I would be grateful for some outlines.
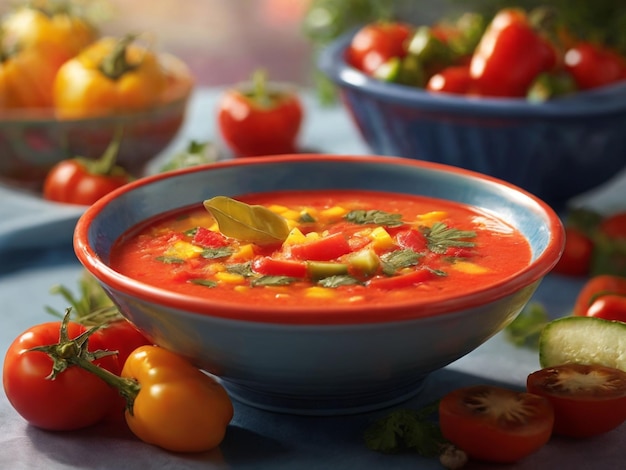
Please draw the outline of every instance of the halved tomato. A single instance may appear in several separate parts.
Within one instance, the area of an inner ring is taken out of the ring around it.
[[[626,372],[613,368],[597,365],[572,364],[543,368],[529,375],[527,379],[528,392],[545,397],[552,403],[555,414],[554,433],[571,437],[589,437],[607,432],[617,427],[626,420]]]
[[[440,428],[444,437],[457,447],[466,452],[470,458],[495,463],[512,463],[536,451],[548,442],[551,436],[554,420],[553,408],[547,399],[538,395],[487,385],[478,385],[457,389],[444,396],[440,402],[439,409]]]

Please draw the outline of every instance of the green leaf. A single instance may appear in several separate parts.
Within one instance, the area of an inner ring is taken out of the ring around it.
[[[262,276],[251,281],[251,287],[270,286],[281,286],[288,285],[298,280],[292,277],[284,276],[276,276],[268,275],[266,276]]]
[[[220,231],[223,235],[243,241],[263,245],[282,243],[289,234],[289,230],[286,219],[261,205],[249,205],[224,196],[218,196],[204,201],[204,207],[210,212],[217,222]]]
[[[351,285],[355,285],[360,283],[360,281],[353,277],[349,275],[334,275],[322,279],[318,281],[318,284],[323,287],[332,288],[336,288],[342,286]]]
[[[367,447],[372,450],[385,453],[395,453],[406,450],[412,450],[425,457],[430,457],[438,455],[445,441],[437,424],[428,418],[432,413],[432,407],[428,407],[423,410],[399,409],[394,411],[370,425],[365,431],[364,436]]]
[[[546,324],[550,321],[547,311],[544,306],[535,302],[526,306],[513,322],[508,325],[504,331],[506,337],[510,342],[519,347],[525,347],[538,350],[539,346],[539,340],[541,332]]]
[[[426,238],[429,250],[434,253],[441,254],[445,254],[448,248],[453,247],[462,247],[471,248],[475,246],[475,242],[467,240],[476,237],[476,232],[472,231],[464,231],[449,227],[444,223],[440,222],[436,222],[430,227],[426,227],[420,229]]]
[[[402,249],[387,253],[381,256],[382,266],[383,273],[389,276],[393,276],[398,270],[403,268],[417,265],[420,259],[423,255],[410,249]]]
[[[190,279],[188,282],[192,284],[200,285],[206,287],[213,288],[218,286],[217,282],[212,280],[199,278],[195,278],[197,279]]]
[[[397,213],[393,213],[377,210],[352,210],[343,217],[348,221],[357,224],[372,224],[393,227],[403,225],[402,218],[402,214]]]

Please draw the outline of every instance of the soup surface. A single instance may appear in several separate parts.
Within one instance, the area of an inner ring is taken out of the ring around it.
[[[528,265],[531,257],[530,247],[523,235],[502,220],[472,207],[448,201],[411,195],[363,191],[324,190],[258,193],[236,197],[244,206],[220,216],[201,205],[181,209],[144,222],[121,237],[112,248],[110,263],[115,270],[141,282],[186,295],[247,304],[298,305],[367,304],[403,302],[422,296],[432,299],[461,295],[497,283]],[[246,205],[262,205],[275,219],[256,221],[254,213],[246,211]],[[235,234],[223,228],[235,223]]]

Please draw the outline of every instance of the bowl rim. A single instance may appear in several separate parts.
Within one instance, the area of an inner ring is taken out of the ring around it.
[[[76,223],[73,240],[75,254],[83,266],[102,283],[115,290],[151,303],[174,308],[182,314],[206,316],[228,320],[289,325],[361,325],[412,320],[449,314],[468,309],[503,298],[536,283],[549,273],[561,256],[564,245],[564,230],[559,217],[548,204],[517,186],[490,176],[461,168],[438,163],[395,157],[372,155],[292,154],[227,160],[148,176],[134,181],[111,192],[86,209]],[[408,302],[395,303],[391,306],[330,305],[322,311],[318,308],[302,306],[297,315],[293,315],[293,307],[274,305],[245,305],[241,303],[222,301],[209,302],[205,299],[171,292],[128,277],[112,269],[97,254],[89,243],[90,226],[96,218],[113,200],[140,187],[157,183],[164,179],[175,178],[189,173],[211,171],[238,166],[269,165],[316,161],[322,158],[340,162],[371,163],[413,166],[441,172],[450,172],[465,178],[483,180],[512,191],[518,196],[524,198],[546,219],[549,229],[550,238],[543,252],[532,262],[521,271],[488,286],[457,297],[438,301],[434,304],[423,298]]]
[[[339,36],[320,50],[317,59],[317,66],[332,82],[341,87],[376,97],[380,100],[425,109],[463,113],[472,115],[479,114],[488,116],[525,117],[539,117],[573,119],[597,114],[626,113],[626,80],[600,88],[578,92],[572,95],[539,103],[530,102],[524,98],[505,98],[471,97],[446,93],[431,93],[419,88],[385,82],[369,76],[347,63],[345,59],[345,50],[358,30],[358,27]]]

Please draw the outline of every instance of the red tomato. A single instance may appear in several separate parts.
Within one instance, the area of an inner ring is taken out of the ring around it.
[[[91,173],[81,160],[75,159],[68,159],[58,163],[48,173],[44,182],[43,195],[45,199],[58,202],[83,205],[91,205],[105,195],[129,182],[130,178],[127,174],[113,175]]]
[[[91,337],[96,338],[100,341],[102,349],[110,351],[117,351],[117,357],[119,365],[119,372],[130,354],[136,349],[141,346],[154,344],[147,338],[131,323],[124,319],[111,322],[97,330]]]
[[[626,295],[607,294],[599,296],[595,301],[593,301],[587,310],[586,316],[602,318],[604,319],[617,321],[626,322]]]
[[[412,27],[404,23],[396,22],[381,22],[367,24],[359,30],[352,39],[351,43],[346,52],[346,58],[347,62],[356,68],[370,75],[383,64],[395,57],[403,58],[407,53],[407,42],[412,32]]]
[[[573,77],[577,85],[581,89],[591,89],[607,85],[622,80],[626,79],[626,59],[617,53],[607,48],[598,45],[585,42],[578,44],[566,51],[564,58],[565,66]]]
[[[500,10],[495,16],[482,37],[472,57],[470,65],[470,73],[475,82],[477,93],[485,96],[508,97],[521,97],[525,96],[529,87],[538,74],[552,69],[557,63],[555,48],[542,36],[534,30],[523,10],[514,8]]]
[[[580,316],[586,316],[589,308],[594,302],[602,296],[611,294],[626,295],[626,278],[612,275],[599,275],[591,278],[580,290],[573,309],[573,315]]]
[[[427,90],[435,92],[441,92],[459,94],[466,94],[471,92],[473,81],[470,72],[469,66],[463,65],[459,65],[457,66],[450,66],[433,75],[429,80],[426,86]]]
[[[584,276],[589,273],[594,247],[593,241],[586,235],[576,228],[570,227],[565,227],[565,246],[562,256],[553,270],[556,273],[572,276]]]
[[[436,275],[429,269],[422,268],[411,271],[406,274],[402,274],[391,277],[379,277],[373,278],[367,282],[368,286],[375,287],[381,289],[392,290],[400,288],[404,288],[424,282],[429,279],[433,278]]]
[[[266,84],[264,76],[255,79],[255,87],[251,90],[234,88],[227,90],[222,96],[218,104],[218,126],[224,141],[237,157],[284,154],[297,153],[297,139],[304,116],[303,108],[300,98],[295,92],[284,89],[274,89]]]
[[[290,256],[295,259],[313,261],[327,261],[335,259],[343,255],[351,252],[352,248],[347,239],[343,233],[335,233],[328,236],[312,241],[290,247]]]
[[[545,368],[529,375],[527,379],[527,388],[529,392],[547,398],[552,404],[555,414],[554,433],[571,437],[589,437],[607,432],[617,427],[626,420],[626,372],[616,369],[599,365],[566,364],[558,366]]]
[[[252,264],[252,270],[257,273],[264,275],[275,276],[284,276],[298,278],[306,278],[307,274],[307,266],[305,262],[290,260],[280,260],[267,256],[255,258]]]
[[[448,394],[440,401],[439,410],[440,427],[444,437],[456,446],[467,453],[470,458],[497,463],[509,463],[514,462],[534,452],[547,443],[551,435],[554,421],[554,413],[550,402],[545,398],[534,394],[519,392],[489,385],[480,385],[458,389]]]
[[[71,366],[57,374],[54,379],[48,378],[53,370],[53,361],[47,353],[39,351],[28,351],[33,347],[58,344],[61,322],[56,321],[37,325],[27,330],[14,340],[6,353],[3,370],[3,385],[8,400],[18,413],[28,422],[34,426],[50,430],[75,430],[95,424],[103,419],[117,397],[117,392],[93,374],[76,366]],[[108,356],[95,361],[96,364],[113,372],[120,370],[116,356]],[[85,332],[87,328],[70,321],[67,325],[68,338],[73,339]],[[88,351],[105,349],[98,336],[89,339]]]
[[[611,238],[617,238],[626,239],[626,212],[620,212],[606,217],[600,224],[600,230],[606,235]]]

